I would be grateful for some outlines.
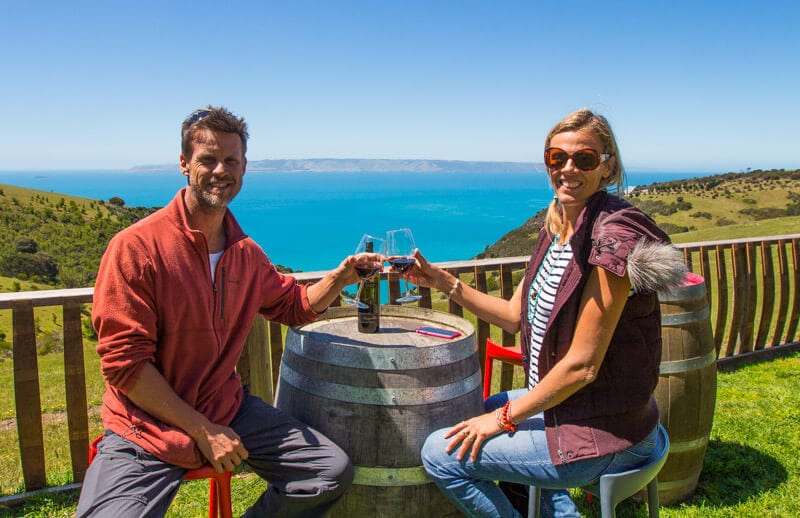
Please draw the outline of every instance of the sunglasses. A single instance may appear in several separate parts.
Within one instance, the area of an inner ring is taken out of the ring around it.
[[[198,110],[189,117],[186,122],[186,126],[188,127],[202,119],[212,114],[212,112],[208,110]]]
[[[550,170],[555,170],[563,168],[571,157],[575,167],[582,171],[591,171],[614,155],[606,153],[600,154],[591,148],[581,149],[572,154],[568,153],[564,150],[556,147],[552,147],[545,150],[544,157],[545,166]]]

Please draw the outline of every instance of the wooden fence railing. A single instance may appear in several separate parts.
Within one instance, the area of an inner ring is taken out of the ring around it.
[[[712,327],[719,359],[753,354],[800,342],[798,323],[800,314],[800,234],[793,235],[676,245],[683,250],[688,267],[706,279]],[[25,494],[0,497],[0,502],[23,498],[30,492],[46,488],[47,477],[36,343],[34,308],[48,306],[62,306],[66,408],[73,484],[55,489],[77,487],[86,472],[89,430],[81,314],[82,305],[91,303],[93,289],[88,288],[0,294],[0,310],[11,310],[13,317],[13,354],[16,424],[19,440],[19,452],[25,488]],[[271,402],[277,380],[285,328],[258,318],[252,327],[245,352],[239,364],[239,371],[254,393]],[[505,298],[510,298],[527,263],[528,257],[505,258],[438,263],[443,267],[481,291],[496,293]],[[433,297],[430,289],[421,288],[420,307],[441,309],[473,320],[482,362],[486,338],[492,335],[504,345],[514,345],[516,337],[468,314],[454,301],[445,302],[438,292]],[[388,283],[389,300],[397,299],[401,291],[396,274],[382,274]],[[500,387],[510,389],[514,368],[505,364],[500,376]],[[296,274],[300,283],[320,279],[325,271]]]
[[[712,326],[718,357],[723,358],[740,355],[798,341],[798,320],[800,316],[800,255],[798,234],[766,238],[708,242],[677,245],[683,249],[687,266],[706,279]]]

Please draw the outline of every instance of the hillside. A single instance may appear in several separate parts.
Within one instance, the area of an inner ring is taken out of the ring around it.
[[[755,170],[745,173],[729,173],[698,178],[658,183],[635,187],[624,197],[647,213],[677,242],[684,242],[795,233],[800,231],[800,170]],[[509,232],[475,258],[484,258],[529,255],[544,221],[545,210],[541,210],[521,226]]]
[[[0,275],[57,287],[84,287],[93,285],[100,259],[109,239],[116,233],[154,210],[141,207],[125,207],[123,199],[113,198],[107,202],[0,184],[0,220],[3,230],[0,234]],[[22,289],[18,282],[11,289]]]

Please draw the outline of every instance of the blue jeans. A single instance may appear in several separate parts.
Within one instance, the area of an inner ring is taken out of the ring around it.
[[[436,484],[464,515],[470,517],[520,517],[495,481],[505,481],[541,487],[541,513],[547,517],[580,517],[579,513],[566,488],[590,486],[599,483],[600,475],[625,471],[642,465],[656,446],[657,430],[653,430],[643,441],[625,451],[596,458],[555,465],[551,462],[545,434],[543,414],[539,414],[522,421],[513,435],[502,433],[485,442],[475,463],[471,462],[468,454],[461,462],[456,459],[458,448],[448,455],[445,447],[450,440],[443,437],[448,428],[433,432],[427,439],[422,449],[422,460],[426,470]],[[486,410],[491,411],[524,394],[527,388],[494,395],[486,400]]]

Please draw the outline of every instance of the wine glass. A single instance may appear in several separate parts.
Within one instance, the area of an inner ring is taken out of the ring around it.
[[[412,232],[407,228],[389,231],[386,238],[387,254],[389,257],[389,261],[396,270],[401,274],[409,272],[415,263],[414,252],[416,248]],[[409,281],[405,277],[406,291],[405,295],[397,299],[396,302],[404,303],[419,300],[421,296],[412,294]]]
[[[363,288],[364,282],[380,272],[384,266],[380,261],[368,260],[359,254],[372,253],[385,254],[385,240],[365,233],[360,240],[355,252],[356,260],[355,268],[360,280],[359,280],[357,292],[354,298],[344,295],[343,300],[344,304],[354,305],[361,309],[368,309],[368,305],[360,301],[360,296]]]

